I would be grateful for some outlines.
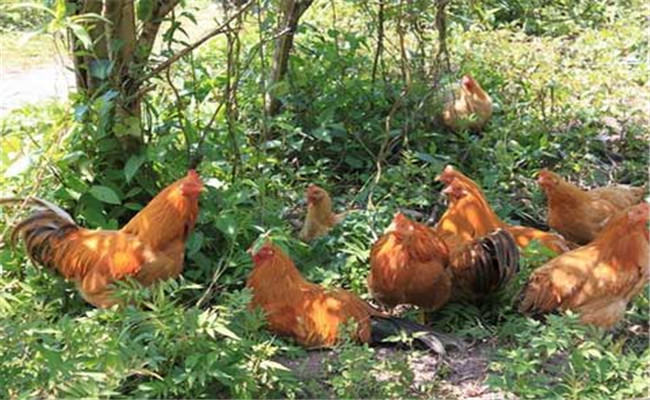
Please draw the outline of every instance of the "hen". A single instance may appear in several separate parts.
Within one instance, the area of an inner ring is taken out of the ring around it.
[[[305,241],[310,241],[325,235],[331,228],[342,221],[346,213],[336,214],[332,213],[332,202],[328,192],[318,186],[312,184],[306,189],[305,197],[308,204],[308,209],[304,224],[298,237]]]
[[[414,322],[399,318],[388,317],[379,312],[352,293],[342,290],[329,290],[305,280],[287,254],[268,241],[256,253],[251,250],[254,267],[247,281],[247,287],[251,289],[253,296],[250,308],[260,308],[264,311],[269,330],[278,335],[291,337],[306,348],[314,348],[334,346],[341,338],[340,333],[346,325],[351,325],[353,339],[370,344],[379,344],[386,338],[397,335],[402,331],[407,332],[417,343],[442,354],[445,349],[434,333],[427,328]]]
[[[444,124],[455,131],[459,131],[465,129],[475,131],[480,131],[491,117],[493,109],[492,101],[490,97],[471,76],[465,75],[462,79],[459,92],[454,94],[447,100],[442,113],[442,119]]]
[[[176,277],[182,272],[185,242],[193,228],[198,214],[198,198],[203,186],[198,174],[191,169],[186,176],[167,187],[155,197],[120,230],[88,230],[77,225],[70,215],[54,204],[37,198],[19,199],[3,199],[2,203],[25,201],[40,208],[13,228],[11,239],[14,244],[18,236],[22,236],[28,255],[34,263],[55,270],[65,278],[75,282],[83,298],[96,307],[107,308],[118,302],[113,296],[112,283],[130,276],[144,285],[149,285],[159,280]]]
[[[520,296],[521,302],[518,310],[525,313],[545,313],[557,310],[572,310],[580,314],[582,322],[606,328],[612,327],[621,319],[630,300],[640,292],[649,279],[650,271],[648,223],[650,219],[650,204],[643,203],[632,207],[613,218],[592,243],[564,254],[552,260],[533,272]]]
[[[479,186],[472,180],[452,167],[448,165],[436,179],[448,185],[444,192],[449,195],[450,205],[445,213],[440,219],[435,229],[445,238],[453,237],[457,241],[459,237],[465,242],[470,239],[481,236],[494,229],[502,228],[508,231],[514,238],[520,248],[525,248],[535,239],[543,245],[552,250],[557,254],[567,251],[575,245],[566,241],[560,236],[556,234],[522,226],[512,226],[503,222],[493,210],[487,201],[485,196]]]
[[[448,302],[461,299],[473,301],[499,290],[518,270],[518,249],[511,236],[501,229],[461,245],[447,245],[433,230],[398,213],[384,235],[373,246],[370,256],[371,271],[368,280],[369,287],[375,299],[390,308],[400,304],[413,304],[425,309],[435,310],[443,306]]]
[[[614,186],[586,191],[567,181],[558,175],[548,170],[543,170],[539,172],[538,182],[546,194],[548,201],[548,225],[570,240],[582,245],[591,242],[613,216],[627,208],[642,201],[645,189],[636,187]]]

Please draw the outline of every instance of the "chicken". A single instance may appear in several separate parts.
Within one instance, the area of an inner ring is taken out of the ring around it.
[[[464,75],[461,82],[460,90],[449,97],[446,101],[442,114],[443,123],[454,131],[459,131],[465,129],[475,131],[481,131],[484,126],[492,116],[493,107],[491,98],[471,76]]]
[[[464,242],[475,237],[481,236],[494,229],[502,228],[508,231],[514,238],[518,246],[523,249],[529,245],[533,240],[537,240],[543,245],[558,254],[565,252],[576,246],[566,241],[559,235],[524,226],[514,226],[507,224],[501,220],[488,203],[484,194],[477,184],[459,171],[448,165],[436,179],[448,185],[443,192],[449,195],[451,204],[446,212],[440,219],[435,229],[444,237],[462,238]]]
[[[318,186],[312,184],[306,189],[305,197],[308,204],[308,209],[304,224],[298,237],[305,241],[310,241],[325,235],[331,228],[342,221],[346,213],[336,214],[332,213],[332,202],[328,193],[323,189]]]
[[[458,247],[463,244],[470,242],[474,239],[485,235],[503,226],[504,225],[482,196],[477,195],[477,192],[470,186],[464,183],[461,180],[455,179],[441,192],[448,196],[449,202],[448,208],[433,229],[452,247]]]
[[[368,286],[374,298],[379,302],[389,307],[393,307],[399,304],[413,304],[423,308],[435,310],[441,307],[449,300],[452,288],[452,272],[449,268],[449,251],[447,246],[441,238],[426,226],[410,220],[403,213],[397,213],[392,222],[382,237],[373,245],[370,255],[370,273],[368,277]]]
[[[444,353],[444,347],[435,334],[427,328],[414,322],[399,318],[385,316],[355,295],[343,290],[328,290],[304,279],[290,258],[277,246],[267,241],[258,251],[248,250],[252,255],[254,266],[246,285],[252,292],[251,309],[261,308],[265,314],[269,330],[278,335],[291,337],[300,344],[308,348],[331,347],[341,339],[340,333],[346,325],[352,328],[352,338],[358,341],[371,344],[378,344],[388,337],[397,335],[401,331],[405,332],[421,345],[440,353]]]
[[[557,174],[544,169],[539,172],[538,182],[546,194],[548,202],[548,225],[570,240],[582,245],[591,242],[604,227],[610,219],[622,210],[642,201],[645,189],[634,187],[614,186],[586,191],[565,180]]]
[[[648,223],[650,219],[650,204],[643,203],[632,207],[613,218],[591,243],[557,257],[534,271],[520,295],[519,310],[524,313],[545,313],[557,310],[572,310],[580,314],[581,322],[611,329],[623,316],[627,305],[633,297],[639,293],[648,281],[650,276],[649,239]]]
[[[518,249],[510,234],[502,229],[458,246],[448,246],[433,230],[398,213],[384,235],[373,246],[370,256],[370,265],[371,269],[368,279],[368,285],[375,299],[388,307],[393,307],[399,304],[412,304],[428,310],[437,310],[451,300],[477,300],[498,290],[518,271]]]
[[[54,204],[37,198],[19,199],[3,199],[0,203],[24,201],[40,208],[14,227],[11,238],[14,244],[18,236],[22,236],[28,254],[33,263],[56,271],[66,279],[74,281],[83,298],[96,307],[107,308],[118,302],[114,297],[111,283],[131,276],[145,286],[160,280],[177,277],[182,271],[185,246],[185,242],[193,229],[198,215],[198,197],[204,186],[196,171],[190,170],[186,176],[167,187],[155,197],[120,230],[88,230],[77,225],[70,215]]]
[[[642,201],[646,193],[646,187],[638,187],[627,185],[616,184],[611,186],[592,189],[590,192],[593,196],[601,198],[614,204],[620,207],[627,207],[638,204]]]

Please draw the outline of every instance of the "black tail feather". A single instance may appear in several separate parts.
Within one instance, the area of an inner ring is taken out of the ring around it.
[[[491,233],[475,240],[451,254],[450,261],[454,275],[454,281],[457,288],[455,293],[458,297],[473,300],[495,292],[503,288],[519,270],[519,252],[517,244],[511,234],[505,230],[499,229]]]
[[[445,346],[437,333],[433,332],[430,328],[407,319],[395,317],[381,316],[371,316],[371,340],[370,344],[376,345],[380,344],[395,343],[385,340],[392,337],[399,337],[405,334],[407,339],[411,340],[415,346],[429,350],[442,355],[445,355]]]

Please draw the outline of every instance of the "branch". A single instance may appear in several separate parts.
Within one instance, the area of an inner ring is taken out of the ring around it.
[[[160,27],[164,19],[169,13],[181,0],[161,0],[159,1],[155,1],[155,7],[152,14],[152,18],[145,22],[143,25],[142,31],[137,41],[136,48],[137,49],[133,57],[133,62],[137,65],[144,64],[149,57]]]
[[[384,1],[380,0],[379,4],[378,23],[378,28],[377,43],[375,55],[372,70],[372,83],[374,84],[376,76],[378,65],[381,55],[383,49],[384,27]]]
[[[244,13],[249,8],[253,5],[253,0],[250,0],[234,14],[218,27],[214,29],[206,34],[196,42],[186,47],[157,66],[144,76],[138,79],[137,83],[141,83],[146,80],[158,74],[168,68],[174,63],[216,35],[224,33],[230,30],[228,27],[230,23]]]
[[[176,101],[176,108],[179,125],[180,128],[183,133],[186,143],[186,151],[187,155],[188,163],[191,163],[191,143],[188,132],[187,125],[187,121],[185,118],[183,111],[183,103],[180,95],[171,78],[170,72],[168,69],[165,74],[166,79],[172,90],[174,94]]]

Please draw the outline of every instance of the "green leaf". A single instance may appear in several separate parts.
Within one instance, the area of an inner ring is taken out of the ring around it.
[[[194,232],[187,241],[186,246],[188,258],[192,256],[199,251],[203,243],[204,239],[204,235],[200,232]]]
[[[137,4],[137,18],[141,21],[146,21],[151,19],[153,10],[153,4],[152,0],[139,0]]]
[[[324,141],[328,143],[332,143],[332,135],[330,131],[328,129],[324,128],[318,128],[312,131],[312,136],[319,140]]]
[[[234,238],[236,234],[237,223],[235,219],[231,215],[225,214],[221,214],[216,221],[216,225],[218,229],[230,238]]]
[[[82,25],[78,24],[70,24],[69,26],[73,33],[79,40],[83,45],[85,49],[90,50],[92,47],[92,40],[88,32]]]
[[[130,182],[141,166],[145,160],[145,157],[141,155],[132,155],[126,163],[124,168],[124,172],[127,182]]]
[[[213,330],[223,336],[231,338],[231,339],[240,340],[240,337],[237,335],[232,331],[223,325],[221,324],[216,324],[210,328],[214,329]]]
[[[143,207],[141,204],[130,202],[124,204],[124,207],[130,210],[137,211],[141,210]]]
[[[98,79],[105,80],[110,76],[113,66],[113,62],[109,60],[101,59],[99,60],[92,60],[90,63],[90,72],[92,76]],[[116,96],[116,93],[111,93],[115,91],[108,91],[104,97],[104,100],[109,101]]]
[[[117,194],[111,189],[105,186],[96,185],[92,186],[89,192],[93,197],[102,202],[110,204],[114,204],[119,205],[121,202]]]
[[[416,152],[415,155],[419,160],[432,164],[435,164],[433,165],[440,163],[434,157],[429,154],[421,152]]]

